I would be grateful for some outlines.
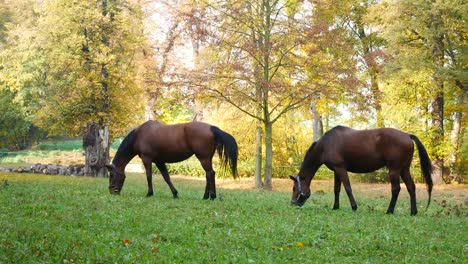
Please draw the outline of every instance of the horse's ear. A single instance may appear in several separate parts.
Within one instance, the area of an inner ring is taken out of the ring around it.
[[[289,176],[290,179],[294,181],[296,181],[296,180],[293,176]]]
[[[114,167],[113,164],[106,164],[105,166],[109,171],[113,170]]]

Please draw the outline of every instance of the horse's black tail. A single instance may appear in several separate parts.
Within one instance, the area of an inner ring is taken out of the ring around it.
[[[217,148],[218,153],[220,158],[223,169],[225,169],[229,163],[229,165],[232,174],[234,178],[237,178],[237,169],[238,147],[236,141],[233,136],[223,131],[214,125],[210,127],[214,135],[215,142],[218,143]]]
[[[414,135],[410,135],[410,137],[416,144],[419,154],[421,169],[427,185],[428,189],[429,198],[428,202],[427,207],[429,206],[431,200],[431,196],[433,185],[432,176],[431,178],[432,170],[432,166],[427,152],[425,148],[419,139]]]

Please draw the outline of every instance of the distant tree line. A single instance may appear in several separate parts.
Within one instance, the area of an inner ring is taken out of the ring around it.
[[[255,165],[253,173],[258,188],[271,189],[271,177],[287,177],[284,167],[297,169],[308,146],[325,131],[339,124],[360,128],[393,127],[418,135],[427,146],[434,165],[434,179],[436,183],[466,180],[468,164],[467,117],[467,2],[458,0],[435,1],[413,0],[254,0],[164,0],[152,1],[130,0],[88,0],[76,1],[0,0],[0,148],[25,149],[42,138],[58,135],[83,138],[89,175],[106,176],[103,165],[110,161],[108,143],[114,138],[124,136],[131,128],[150,118],[170,123],[197,120],[214,123],[233,134],[239,142],[241,159]]]

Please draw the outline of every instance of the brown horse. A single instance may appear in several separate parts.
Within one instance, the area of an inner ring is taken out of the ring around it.
[[[125,178],[124,169],[131,159],[138,154],[143,162],[146,172],[148,187],[147,197],[153,196],[152,175],[152,163],[155,163],[172,192],[174,198],[178,198],[178,193],[170,179],[166,163],[176,163],[187,159],[193,155],[197,157],[206,173],[206,178],[207,182],[203,199],[216,199],[215,178],[215,173],[212,167],[212,159],[216,150],[217,150],[224,169],[229,164],[233,176],[236,177],[237,171],[237,162],[238,150],[236,141],[231,135],[214,126],[200,122],[193,122],[181,124],[169,125],[165,125],[156,121],[147,121],[130,132],[124,139],[119,147],[111,165],[106,165],[110,173],[109,186],[109,190],[111,194],[119,194],[122,188]]]
[[[416,144],[419,154],[422,172],[428,188],[429,199],[427,205],[429,207],[433,183],[431,176],[432,170],[431,163],[425,148],[417,137],[392,128],[387,128],[368,130],[355,130],[347,127],[337,126],[324,134],[322,138],[312,144],[305,156],[299,172],[295,177],[290,177],[294,183],[291,204],[302,206],[310,196],[310,184],[316,172],[323,163],[334,172],[334,189],[335,199],[333,209],[339,209],[339,195],[342,182],[350,201],[353,210],[357,209],[347,172],[366,173],[374,171],[385,166],[389,171],[389,176],[392,188],[392,198],[387,213],[393,213],[400,190],[400,175],[405,184],[410,196],[411,210],[412,215],[417,214],[415,186],[410,174],[410,167],[414,151],[413,140]]]

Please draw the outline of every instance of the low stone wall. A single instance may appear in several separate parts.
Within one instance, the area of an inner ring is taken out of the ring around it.
[[[0,172],[4,172],[27,173],[34,173],[52,175],[57,175],[80,176],[84,176],[85,168],[84,164],[64,166],[64,165],[39,164],[38,164],[36,164],[29,167],[8,168],[0,167]]]

